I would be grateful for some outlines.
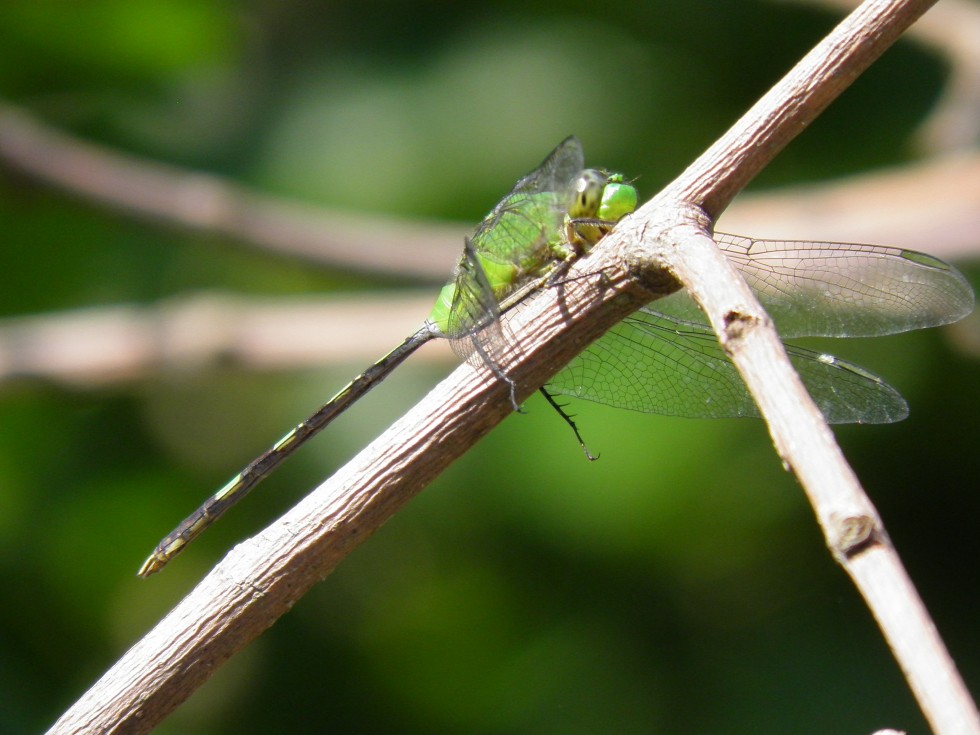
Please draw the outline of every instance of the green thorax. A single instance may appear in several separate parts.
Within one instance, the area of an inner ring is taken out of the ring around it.
[[[588,250],[621,218],[636,209],[637,189],[623,181],[622,175],[586,169],[576,177],[569,192],[542,192],[511,195],[501,201],[479,226],[472,240],[472,250],[497,303],[530,281],[546,274],[555,264]],[[458,265],[451,279],[443,288],[428,318],[429,325],[442,336],[448,335],[462,266]]]

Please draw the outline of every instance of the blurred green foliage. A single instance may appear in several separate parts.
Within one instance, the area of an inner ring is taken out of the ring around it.
[[[602,460],[589,465],[548,407],[534,399],[452,468],[160,727],[160,733],[371,732],[652,733],[867,732],[885,725],[922,731],[924,724],[866,609],[828,555],[800,491],[781,469],[760,422],[684,421],[575,405],[579,423]],[[835,23],[835,17],[793,4],[666,1],[606,6],[588,3],[233,2],[226,0],[0,3],[0,95],[67,130],[135,154],[228,176],[262,191],[352,210],[477,221],[511,184],[569,132],[582,138],[590,163],[628,172],[648,196],[680,170]],[[96,390],[77,390],[26,381],[1,386],[0,409],[0,704],[4,732],[33,732],[45,727],[178,600],[221,554],[349,457],[438,379],[435,369],[409,364],[158,577],[138,581],[134,571],[156,540],[225,479],[361,368],[357,364],[305,375],[170,374]],[[911,419],[897,426],[841,428],[838,435],[873,498],[968,682],[980,690],[977,584],[980,383],[976,363],[956,354],[937,331],[833,348],[893,380],[911,402]],[[4,316],[119,303],[145,303],[203,288],[283,295],[374,286],[340,273],[320,272],[109,214],[0,171]],[[910,43],[897,46],[760,177],[759,186],[844,174],[910,157],[906,141],[941,89],[943,65]]]

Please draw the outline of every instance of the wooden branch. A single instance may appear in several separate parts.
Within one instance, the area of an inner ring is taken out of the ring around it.
[[[676,286],[675,273],[701,304],[762,408],[778,451],[806,487],[830,547],[869,602],[929,721],[938,733],[980,732],[978,716],[899,564],[880,522],[790,366],[768,319],[744,283],[707,238],[708,214],[718,215],[735,193],[928,6],[927,2],[873,0],[863,5],[682,176],[572,268],[567,282],[533,297],[508,324],[521,343],[501,359],[501,367],[519,383],[521,399],[551,376],[590,341],[645,301]],[[264,532],[234,549],[177,608],[114,666],[50,731],[147,732],[220,665],[270,624],[411,497],[510,411],[506,388],[483,366],[464,365],[332,478]],[[891,610],[881,609],[884,588],[899,595]],[[928,671],[909,653],[910,643],[924,651]]]
[[[677,226],[659,232],[669,244],[664,256],[675,275],[685,282],[694,299],[705,309],[724,346],[756,400],[784,465],[796,475],[813,507],[830,551],[851,577],[875,617],[924,714],[936,733],[980,733],[980,719],[971,698],[903,567],[877,513],[839,449],[829,428],[790,364],[775,329],[749,289],[706,234],[693,229],[686,234]]]

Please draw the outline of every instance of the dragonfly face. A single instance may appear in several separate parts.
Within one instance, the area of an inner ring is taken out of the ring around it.
[[[569,209],[568,216],[572,218],[594,218],[613,223],[635,210],[637,202],[637,191],[633,186],[624,182],[622,174],[613,174],[593,169],[586,169],[577,178],[574,184],[575,197]]]
[[[596,244],[612,227],[619,219],[636,210],[637,192],[634,187],[623,182],[622,174],[609,174],[600,170],[586,169],[578,176],[574,184],[574,198],[565,219],[564,232],[565,259],[576,253],[583,252]]]

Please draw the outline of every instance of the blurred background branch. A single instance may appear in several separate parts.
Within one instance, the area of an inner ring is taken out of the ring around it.
[[[102,206],[176,226],[234,238],[234,242],[322,265],[385,277],[439,282],[467,230],[460,226],[332,213],[251,193],[218,177],[136,159],[55,131],[22,111],[0,107],[0,155],[7,165],[32,178]],[[219,315],[215,299],[195,299],[175,311],[174,304],[128,311],[123,307],[0,322],[0,381],[16,377],[46,377],[78,385],[144,377],[148,371],[167,369],[188,356],[170,346],[172,319],[179,319],[181,334],[194,335],[195,362],[199,369],[216,360],[259,369],[301,368],[351,360],[369,361],[396,342],[409,327],[391,321],[390,314],[427,314],[431,298],[419,294],[396,300],[381,295],[374,309],[359,295],[348,302],[328,296],[314,309],[309,298],[301,305],[225,298]],[[980,153],[964,151],[830,183],[798,186],[738,198],[722,217],[718,228],[759,237],[870,242],[923,250],[950,260],[974,257],[980,252],[976,235],[980,230]],[[257,322],[277,327],[264,330],[261,339],[249,339],[245,325]],[[360,335],[354,344],[327,327],[341,323],[344,333]],[[290,349],[298,341],[306,347],[300,351]]]
[[[434,222],[422,223],[406,220],[387,221],[384,216],[361,217],[256,194],[223,178],[205,172],[184,170],[87,142],[52,128],[27,112],[9,105],[0,105],[0,157],[8,167],[42,184],[52,186],[91,204],[176,227],[232,238],[236,245],[258,248],[276,255],[354,271],[411,279],[432,280],[452,262],[448,254],[457,249],[464,228]]]
[[[12,170],[100,206],[174,226],[233,238],[235,243],[326,266],[389,277],[440,282],[468,226],[378,216],[366,217],[290,202],[251,192],[222,178],[202,172],[182,170],[92,144],[56,130],[22,110],[4,104],[0,108],[0,160]],[[767,226],[785,238],[835,239],[833,235],[821,235],[819,223],[840,223],[841,232],[866,233],[893,245],[912,247],[929,243],[931,252],[948,258],[977,253],[974,233],[980,221],[980,154],[972,150],[835,182],[781,189],[778,193],[746,195],[727,210],[725,222],[736,222],[735,228],[763,237],[757,230]],[[944,119],[952,117],[948,103],[935,109]],[[971,121],[965,100],[953,106]]]

